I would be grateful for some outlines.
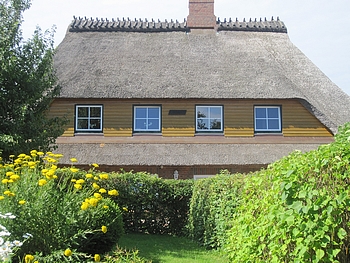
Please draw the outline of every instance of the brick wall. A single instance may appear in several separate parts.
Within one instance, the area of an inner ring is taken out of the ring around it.
[[[187,26],[190,28],[214,28],[216,24],[216,18],[214,14],[214,0],[190,0],[189,3],[189,14],[187,18]]]

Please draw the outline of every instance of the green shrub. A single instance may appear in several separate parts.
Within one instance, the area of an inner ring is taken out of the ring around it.
[[[57,169],[57,159],[61,156],[50,153],[44,157],[40,152],[32,151],[31,155],[21,154],[11,162],[0,166],[0,213],[12,212],[16,219],[4,221],[0,217],[0,224],[4,225],[15,239],[21,240],[23,234],[29,233],[31,237],[23,244],[17,254],[22,257],[26,254],[40,253],[43,257],[60,250],[70,249],[77,252],[88,253],[103,253],[109,251],[117,242],[123,231],[121,212],[117,204],[109,198],[117,194],[117,190],[107,188],[102,191],[98,184],[108,180],[108,175],[98,173],[92,169],[89,174],[74,167]],[[102,226],[106,226],[107,232],[102,232]]]
[[[116,174],[111,175],[111,186],[119,190],[119,195],[113,198],[119,205],[124,207],[123,218],[126,232],[139,232],[157,234],[171,234],[182,235],[185,226],[187,222],[189,206],[189,203],[192,193],[193,180],[165,180],[146,173],[121,172]]]
[[[230,227],[230,220],[227,220],[232,217],[239,202],[241,193],[242,183],[245,176],[240,174],[231,175],[224,172],[212,178],[203,179],[196,181],[194,185],[193,194],[190,204],[190,211],[188,223],[189,236],[204,246],[211,248],[216,248],[222,246],[226,239],[226,232]]]
[[[348,253],[350,235],[349,222],[350,215],[349,211],[350,199],[349,185],[350,181],[350,125],[348,124],[339,129],[339,134],[335,136],[335,142],[321,146],[317,150],[306,153],[296,152],[271,165],[267,169],[247,178],[240,204],[233,217],[229,238],[229,242],[226,248],[232,262],[348,262],[349,258]]]

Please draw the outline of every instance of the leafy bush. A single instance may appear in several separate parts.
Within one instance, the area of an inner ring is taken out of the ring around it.
[[[231,218],[236,208],[239,203],[244,176],[240,174],[231,175],[224,172],[221,174],[211,178],[202,179],[195,182],[193,191],[193,195],[190,204],[190,211],[188,224],[189,236],[204,246],[211,248],[216,248],[222,246],[226,239],[226,232],[230,227],[230,221],[227,219]]]
[[[229,242],[226,248],[232,262],[349,262],[348,248],[350,244],[349,214],[350,196],[349,188],[350,178],[350,124],[346,125],[339,129],[339,134],[335,136],[335,142],[321,146],[316,150],[303,154],[297,151],[270,166],[266,169],[247,178],[240,204],[233,217],[229,238]]]
[[[107,183],[119,190],[119,195],[112,198],[121,206],[122,204],[125,210],[123,214],[124,225],[126,232],[140,232],[156,234],[172,234],[181,235],[187,222],[189,206],[190,197],[191,199],[193,180],[164,180],[150,174],[144,173],[121,172],[121,173],[111,175],[112,180]]]
[[[98,173],[92,169],[89,173],[81,171],[73,166],[69,168],[57,168],[57,161],[61,155],[49,153],[45,156],[40,152],[32,151],[31,155],[21,154],[16,158],[12,157],[12,162],[0,165],[0,210],[2,214],[10,212],[17,217],[7,222],[0,218],[0,224],[4,225],[16,240],[21,240],[23,234],[29,233],[31,237],[22,246],[17,254],[21,256],[38,253],[44,256],[51,254],[58,250],[64,250],[68,248],[74,251],[92,254],[107,252],[114,246],[123,232],[121,212],[117,204],[108,198],[118,194],[117,190],[107,188],[103,189],[98,185],[108,180],[108,174]]]

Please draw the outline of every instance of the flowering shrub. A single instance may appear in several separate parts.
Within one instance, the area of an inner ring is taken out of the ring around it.
[[[5,227],[0,224],[0,261],[3,262],[10,262],[11,258],[11,257],[15,251],[17,249],[22,246],[23,242],[16,240],[12,241],[8,240],[11,234]],[[0,213],[0,218],[4,219],[8,218],[9,219],[14,219],[15,217],[13,214],[9,213],[4,214],[4,215]]]
[[[59,251],[59,255],[63,256],[63,251],[68,249],[74,253],[87,253],[92,255],[109,251],[116,243],[123,232],[121,212],[116,204],[109,198],[118,195],[118,191],[114,189],[100,188],[101,181],[108,180],[108,175],[95,171],[96,163],[88,173],[72,166],[67,168],[58,168],[58,161],[62,155],[50,153],[31,151],[30,155],[22,154],[16,157],[11,155],[11,162],[0,165],[0,213],[6,213],[10,212],[16,215],[15,219],[6,222],[0,217],[0,223],[5,226],[15,239],[21,238],[23,233],[29,232],[33,235],[15,253],[24,259],[26,255],[39,255],[43,257]]]

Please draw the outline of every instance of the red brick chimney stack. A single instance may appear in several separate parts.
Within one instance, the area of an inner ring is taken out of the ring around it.
[[[216,18],[214,14],[214,0],[189,0],[189,14],[187,18],[187,26],[191,29],[214,29],[216,25]]]

